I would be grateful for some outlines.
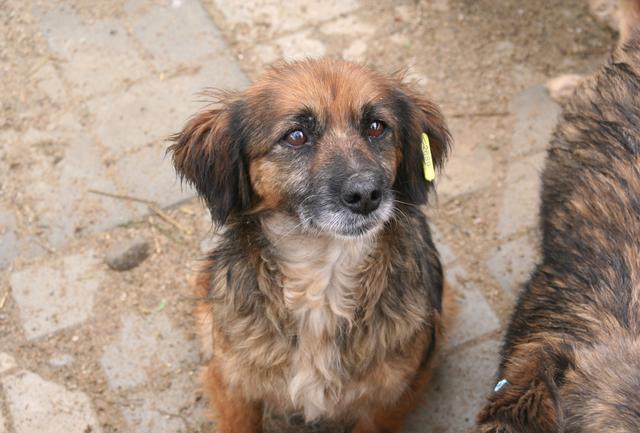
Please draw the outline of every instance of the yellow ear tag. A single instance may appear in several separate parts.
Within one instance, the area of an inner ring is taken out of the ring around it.
[[[422,133],[421,137],[422,149],[424,160],[424,176],[427,181],[433,181],[435,178],[435,173],[428,134]]]

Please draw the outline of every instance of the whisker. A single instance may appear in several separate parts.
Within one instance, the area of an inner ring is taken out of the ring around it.
[[[296,224],[295,224],[292,228],[271,242],[275,246],[286,238],[299,228],[302,227],[302,223],[300,222]]]

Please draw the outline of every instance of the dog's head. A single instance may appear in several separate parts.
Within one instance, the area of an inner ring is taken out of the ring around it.
[[[430,184],[424,177],[421,138],[423,132],[429,136],[434,165],[440,167],[448,151],[450,136],[441,113],[435,105],[415,94],[397,78],[383,75],[349,62],[325,59],[285,64],[272,68],[245,92],[219,94],[217,107],[201,112],[191,119],[170,148],[177,171],[192,184],[205,199],[216,222],[223,223],[229,218],[267,210],[285,212],[298,219],[303,228],[341,236],[357,236],[379,227],[392,216],[396,203],[425,204]]]

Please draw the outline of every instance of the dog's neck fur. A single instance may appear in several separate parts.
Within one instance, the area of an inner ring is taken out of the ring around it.
[[[307,235],[292,218],[280,214],[263,219],[263,229],[276,251],[276,261],[281,272],[283,295],[287,307],[296,321],[298,345],[294,360],[295,368],[289,382],[289,393],[295,405],[303,409],[306,418],[310,420],[333,410],[340,392],[341,384],[347,372],[343,371],[340,364],[339,334],[352,326],[358,302],[362,297],[361,275],[376,239],[375,235],[369,237],[349,239],[340,239],[327,235]]]
[[[355,308],[355,299],[362,289],[358,284],[363,265],[375,242],[375,236],[350,239],[341,239],[328,235],[319,234],[315,235],[305,233],[293,219],[279,213],[262,221],[265,232],[276,252],[276,260],[282,273],[285,302],[290,309],[295,312],[298,319],[305,319],[315,324],[318,319],[314,313],[299,311],[310,309],[314,311],[326,307],[337,317],[345,319],[348,323],[352,321]],[[309,314],[308,318],[299,315]]]

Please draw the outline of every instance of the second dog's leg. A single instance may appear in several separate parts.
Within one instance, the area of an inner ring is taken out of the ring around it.
[[[222,379],[216,366],[212,360],[204,374],[204,381],[205,389],[216,411],[217,424],[216,433],[262,433],[262,404],[257,402],[250,402],[236,393],[231,392]]]

